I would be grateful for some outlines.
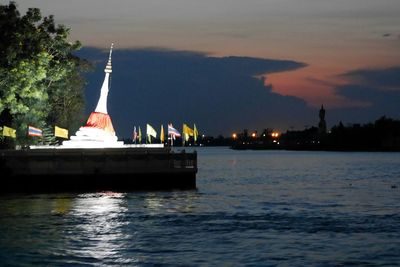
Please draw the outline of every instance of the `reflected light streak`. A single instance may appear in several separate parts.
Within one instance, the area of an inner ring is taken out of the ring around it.
[[[73,251],[74,254],[78,254],[83,257],[91,257],[103,262],[108,260],[117,263],[115,264],[127,262],[132,263],[133,259],[126,259],[121,255],[121,251],[127,246],[127,242],[132,241],[132,237],[121,230],[126,223],[122,218],[127,210],[126,203],[125,194],[109,192],[103,192],[105,193],[89,194],[80,195],[75,202],[71,211],[72,216],[75,216],[77,220],[82,220],[71,238],[74,240],[78,240],[86,245],[78,251]]]

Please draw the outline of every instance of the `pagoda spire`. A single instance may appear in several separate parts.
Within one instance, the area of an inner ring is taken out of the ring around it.
[[[110,51],[109,54],[109,58],[105,69],[104,70],[105,73],[112,73],[112,68],[111,59],[112,55],[113,43],[111,43]]]
[[[105,77],[101,88],[100,97],[95,111],[90,114],[85,126],[80,127],[76,134],[69,139],[72,139],[63,142],[63,147],[87,148],[122,147],[124,142],[118,140],[113,127],[110,115],[107,112],[107,100],[109,89],[109,82],[112,69],[111,59],[112,55],[113,44],[111,44],[108,61],[104,70],[105,74]]]
[[[101,113],[108,114],[107,109],[107,101],[109,89],[109,85],[110,75],[112,72],[112,65],[111,60],[112,54],[113,44],[112,42],[109,54],[109,58],[106,66],[104,70],[105,74],[105,77],[101,88],[100,97],[97,105],[95,111]]]

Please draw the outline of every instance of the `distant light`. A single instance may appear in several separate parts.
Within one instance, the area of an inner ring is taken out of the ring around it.
[[[279,137],[279,133],[278,132],[274,132],[270,134],[272,135],[271,136],[275,138]]]
[[[233,139],[236,139],[237,138],[237,134],[235,133],[233,133],[232,136]]]
[[[252,133],[251,135],[254,139],[256,137],[256,133]]]

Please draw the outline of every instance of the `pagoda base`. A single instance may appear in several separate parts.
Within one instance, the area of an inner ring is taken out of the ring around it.
[[[123,147],[124,145],[123,141],[118,141],[118,137],[102,129],[84,126],[77,131],[75,136],[71,136],[69,141],[63,141],[62,147],[69,148],[114,148]]]

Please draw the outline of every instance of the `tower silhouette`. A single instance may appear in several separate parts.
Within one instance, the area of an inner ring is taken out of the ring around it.
[[[318,129],[320,134],[325,134],[327,132],[327,128],[325,118],[325,110],[322,104],[321,107],[321,108],[319,112],[319,116],[320,120],[318,125]]]

